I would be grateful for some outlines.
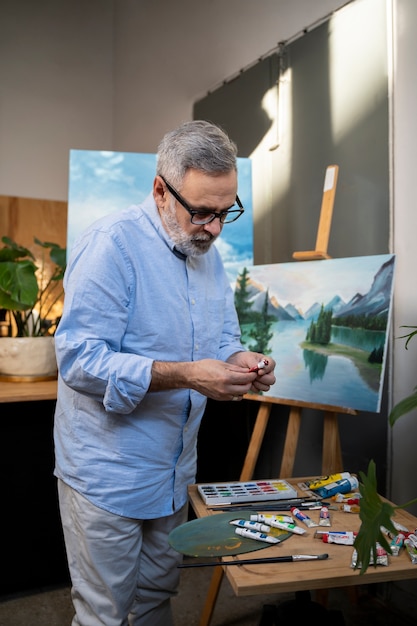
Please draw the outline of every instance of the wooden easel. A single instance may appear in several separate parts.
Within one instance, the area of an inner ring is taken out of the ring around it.
[[[333,209],[337,183],[339,167],[336,165],[331,165],[327,167],[325,176],[320,216],[316,241],[315,249],[311,251],[293,252],[293,258],[300,261],[319,260],[331,258],[327,252],[330,233]]]
[[[301,424],[302,408],[316,409],[324,411],[323,432],[322,463],[322,475],[328,475],[335,472],[343,471],[340,438],[338,426],[338,414],[343,413],[357,415],[356,410],[317,404],[298,402],[274,398],[268,398],[254,394],[246,394],[244,399],[259,401],[260,405],[239,480],[246,481],[252,478],[261,447],[273,404],[284,404],[290,407],[286,436],[279,477],[288,478],[292,476]],[[321,260],[330,258],[327,253],[338,174],[338,165],[329,165],[326,170],[320,216],[315,251],[293,252],[293,258],[298,261]],[[200,626],[209,626],[224,574],[223,567],[215,567],[200,620]]]

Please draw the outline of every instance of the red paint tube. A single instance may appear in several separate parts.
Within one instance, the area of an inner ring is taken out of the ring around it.
[[[323,533],[321,538],[324,543],[331,543],[343,545],[353,545],[357,533],[352,531],[348,531],[344,533],[338,532],[331,532],[331,531],[327,533]]]

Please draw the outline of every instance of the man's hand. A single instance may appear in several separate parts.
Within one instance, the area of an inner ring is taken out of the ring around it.
[[[168,362],[154,361],[152,368],[152,380],[149,390],[154,391],[179,388],[189,388],[197,391],[209,398],[222,401],[241,400],[243,396],[251,390],[255,392],[268,391],[270,387],[276,381],[272,370],[275,366],[275,361],[260,354],[248,352],[240,352],[229,357],[228,362],[212,359],[207,359],[191,362]],[[258,366],[263,358],[268,362],[263,367]]]

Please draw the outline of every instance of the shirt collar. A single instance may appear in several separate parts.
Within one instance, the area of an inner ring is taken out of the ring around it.
[[[187,256],[188,255],[186,255],[180,251],[174,246],[171,250],[172,250],[173,254],[178,258],[182,260],[186,260]]]

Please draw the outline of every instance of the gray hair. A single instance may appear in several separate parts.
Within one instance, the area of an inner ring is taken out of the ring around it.
[[[211,175],[233,171],[237,171],[237,146],[219,126],[204,120],[196,120],[187,122],[166,134],[161,141],[158,148],[156,173],[166,178],[171,184],[180,188],[184,176],[189,168],[195,169]]]

